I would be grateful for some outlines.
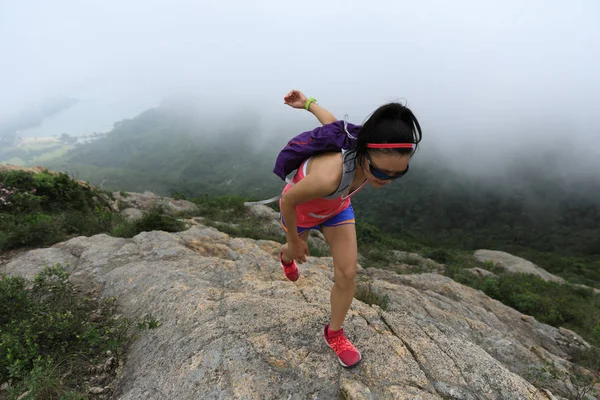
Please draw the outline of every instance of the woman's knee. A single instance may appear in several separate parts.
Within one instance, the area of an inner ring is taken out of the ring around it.
[[[350,265],[352,266],[339,267],[335,268],[335,282],[344,287],[352,288],[355,284],[356,272],[357,272],[356,265]]]

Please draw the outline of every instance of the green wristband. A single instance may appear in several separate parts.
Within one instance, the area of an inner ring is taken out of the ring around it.
[[[313,102],[317,103],[316,102],[318,101],[314,98],[312,97],[308,99],[305,105],[305,109],[308,111],[310,107],[310,104]]]

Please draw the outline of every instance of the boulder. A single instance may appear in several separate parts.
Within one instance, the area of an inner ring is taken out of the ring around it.
[[[550,273],[531,262],[527,260],[502,251],[498,251],[481,249],[474,252],[475,258],[482,262],[491,262],[503,268],[508,272],[517,273],[523,273],[535,275],[547,281],[551,281],[561,283],[565,283],[564,279]]]
[[[127,192],[114,192],[112,193],[115,200],[115,209],[124,210],[131,208],[137,209],[143,212],[147,212],[157,208],[161,208],[164,214],[168,215],[177,216],[183,214],[195,214],[198,210],[198,206],[190,201],[184,200],[177,200],[167,197],[158,196],[149,191],[143,193]]]
[[[481,268],[476,267],[472,268],[469,268],[465,270],[468,271],[472,273],[474,275],[480,277],[485,277],[496,276],[496,274],[492,272]]]

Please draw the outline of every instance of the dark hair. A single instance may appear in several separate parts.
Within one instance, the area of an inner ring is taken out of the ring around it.
[[[417,149],[418,144],[422,138],[422,133],[421,128],[417,119],[409,108],[398,103],[390,103],[382,106],[372,113],[359,130],[354,150],[353,151],[358,164],[362,163],[365,157],[367,150],[367,145],[370,143],[382,144],[387,143],[415,143],[414,150],[406,148],[372,149],[370,150],[386,153],[392,153],[409,154]]]

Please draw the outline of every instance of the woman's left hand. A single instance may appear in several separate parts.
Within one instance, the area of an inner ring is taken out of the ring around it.
[[[291,90],[284,98],[284,103],[294,108],[300,109],[304,108],[308,99],[303,93],[297,90]]]

